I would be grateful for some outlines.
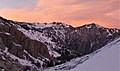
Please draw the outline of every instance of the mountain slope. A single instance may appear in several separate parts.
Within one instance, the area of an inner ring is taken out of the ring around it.
[[[106,50],[104,50],[100,52],[90,59],[82,64],[80,64],[75,68],[69,71],[80,71],[78,70],[85,71],[119,71],[120,70],[119,67],[120,63],[119,65],[120,59],[119,58],[120,52],[119,54],[120,46],[120,40],[119,38],[118,42],[114,42],[113,44],[108,44],[111,46],[107,46],[103,48],[109,48]]]
[[[35,23],[19,22],[5,19],[5,18],[0,17],[0,61],[5,63],[1,63],[0,68],[4,69],[13,70],[14,70],[14,66],[15,65],[16,67],[16,65],[20,66],[21,71],[23,71],[27,69],[30,70],[32,69],[37,70],[37,69],[49,67],[64,63],[76,57],[80,57],[87,54],[91,53],[101,48],[107,44],[111,42],[116,38],[120,36],[120,29],[110,28],[106,28],[93,23],[91,24],[84,25],[79,27],[73,27],[60,22],[44,23]],[[13,66],[8,65],[11,64],[13,65]],[[7,66],[6,68],[6,64],[7,62]]]
[[[92,53],[79,58],[76,58],[72,60],[71,61],[64,64],[49,68],[44,70],[45,71],[119,71],[119,63],[120,65],[119,61],[120,62],[119,58],[120,52],[119,54],[120,46],[120,38],[117,39],[110,43],[98,50]]]
[[[75,50],[76,51],[81,52],[84,56],[84,54],[88,54],[100,48],[110,42],[115,38],[120,35],[119,32],[119,30],[115,29],[106,28],[101,26],[94,23],[90,24],[84,25],[83,26],[75,28],[75,30],[73,30],[70,32],[66,33],[66,41],[69,47]],[[116,34],[117,33],[119,34]]]

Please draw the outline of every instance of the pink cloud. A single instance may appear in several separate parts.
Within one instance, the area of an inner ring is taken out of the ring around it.
[[[105,0],[97,1],[96,3],[94,0],[91,1],[87,2],[87,1],[83,3],[81,3],[82,0],[81,1],[77,0],[68,0],[70,1],[66,0],[51,0],[53,1],[47,0],[39,0],[39,1],[33,10],[23,9],[25,8],[17,9],[7,8],[0,10],[0,14],[1,16],[15,20],[21,21],[36,22],[47,22],[60,21],[71,24],[71,25],[76,26],[77,26],[87,23],[95,22],[101,25],[108,27],[116,27],[120,28],[119,20],[118,18],[119,10],[118,10],[119,8],[117,7],[119,2],[118,0],[111,0],[107,1]],[[94,1],[93,3],[92,1],[93,1]]]

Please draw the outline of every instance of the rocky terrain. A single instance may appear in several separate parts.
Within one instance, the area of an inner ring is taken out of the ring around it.
[[[0,17],[0,70],[5,71],[37,71],[39,68],[39,70],[43,68],[50,67],[60,64],[64,63],[76,57],[80,57],[87,54],[91,53],[94,51],[99,49],[107,44],[111,42],[116,38],[120,37],[120,29],[112,28],[106,28],[101,26],[94,23],[90,24],[88,24],[78,27],[73,27],[69,25],[60,22],[44,23],[35,23],[19,22],[5,19],[5,18]]]

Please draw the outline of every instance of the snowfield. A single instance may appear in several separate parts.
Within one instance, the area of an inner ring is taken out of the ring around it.
[[[120,38],[117,39],[113,41],[114,42],[109,43],[100,49],[92,53],[79,58],[76,58],[72,60],[69,62],[59,65],[55,66],[56,67],[51,67],[43,70],[46,71],[120,71]]]

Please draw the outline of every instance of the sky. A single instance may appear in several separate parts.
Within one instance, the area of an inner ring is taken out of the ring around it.
[[[120,2],[119,0],[0,0],[0,16],[1,16],[5,18],[17,21],[32,22],[48,22],[48,23],[56,21],[57,22],[61,22],[77,27],[85,24],[96,23],[105,27],[118,28],[120,28],[120,21],[119,23],[120,17],[120,10],[119,6]]]

